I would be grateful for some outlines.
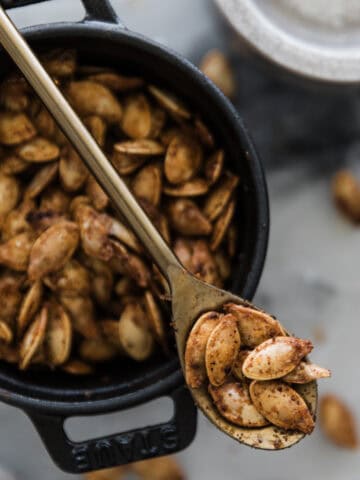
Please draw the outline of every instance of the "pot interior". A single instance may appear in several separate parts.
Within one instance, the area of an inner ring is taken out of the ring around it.
[[[241,180],[236,220],[239,225],[239,237],[236,260],[231,278],[226,287],[250,299],[254,292],[261,273],[266,251],[268,218],[266,189],[258,159],[243,127],[236,119],[233,111],[222,96],[187,62],[136,35],[111,26],[87,23],[87,24],[58,25],[35,27],[27,31],[27,38],[38,51],[60,46],[78,49],[80,63],[111,66],[123,73],[138,75],[167,88],[186,101],[192,110],[199,113],[214,134],[218,144],[225,149],[227,166],[239,175]],[[87,402],[125,396],[135,404],[148,388],[149,398],[166,392],[171,384],[182,382],[175,349],[169,359],[158,353],[142,364],[123,358],[102,366],[96,375],[87,377],[74,377],[59,372],[21,372],[15,367],[1,362],[0,369],[0,386],[12,394],[53,402]],[[4,73],[12,65],[2,54],[0,61]]]

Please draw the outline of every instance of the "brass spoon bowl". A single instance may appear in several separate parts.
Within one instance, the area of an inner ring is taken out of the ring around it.
[[[0,6],[0,41],[58,123],[85,163],[112,201],[118,213],[124,216],[163,274],[168,282],[172,305],[173,323],[181,366],[184,371],[184,355],[187,338],[194,323],[203,312],[220,309],[223,304],[229,301],[244,305],[250,305],[244,299],[200,281],[186,271],[149,219],[76,114],[64,98],[2,8]],[[289,447],[303,438],[304,433],[284,431],[273,426],[258,429],[240,428],[226,421],[218,412],[211,400],[205,387],[190,390],[196,403],[213,424],[239,442],[258,448],[275,450]],[[302,386],[300,391],[314,416],[317,398],[316,382]]]

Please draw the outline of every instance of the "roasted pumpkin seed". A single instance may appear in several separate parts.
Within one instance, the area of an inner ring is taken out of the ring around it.
[[[22,301],[19,312],[17,320],[17,329],[19,337],[21,337],[23,333],[39,309],[41,305],[41,301],[43,296],[43,287],[42,282],[38,280],[34,282],[28,290]]]
[[[119,324],[119,334],[120,342],[124,351],[132,358],[138,361],[144,361],[151,355],[154,345],[154,339],[152,334],[149,329],[145,319],[145,313],[139,304],[135,304],[129,303],[124,309],[120,317]]]
[[[62,306],[57,303],[53,302],[49,304],[49,312],[45,343],[48,360],[52,366],[58,366],[64,364],[68,359],[70,355],[72,343],[72,326],[70,318]]]
[[[295,390],[285,383],[276,381],[266,381],[262,382],[256,381],[252,382],[250,386],[250,393],[251,399],[257,410],[261,414],[271,423],[281,428],[288,430],[298,430],[306,434],[310,434],[313,430],[315,425],[314,420],[304,400]]]
[[[243,366],[243,374],[248,378],[256,380],[270,380],[283,377],[297,367],[305,356],[310,353],[313,347],[310,341],[293,337],[279,336],[265,341],[256,347],[245,360]]]
[[[200,143],[194,138],[188,135],[181,134],[174,137],[168,146],[164,162],[164,172],[167,179],[170,183],[178,185],[187,181],[194,177],[198,172],[201,166],[203,157],[203,152]]]
[[[31,139],[36,135],[36,131],[34,126],[26,114],[22,113],[8,112],[0,112],[0,143],[8,146],[16,145]]]
[[[19,355],[20,359],[19,364],[19,368],[23,370],[27,369],[33,358],[44,341],[45,337],[48,319],[48,307],[44,306],[31,324],[24,336],[19,348]]]
[[[258,345],[271,338],[279,336],[284,336],[285,332],[279,322],[269,315],[264,312],[240,305],[231,303],[224,306],[226,312],[233,314],[236,318],[238,322],[238,326],[242,341],[242,344],[249,347],[255,347]]]
[[[303,384],[311,382],[321,378],[326,378],[331,376],[331,372],[327,369],[311,363],[301,362],[296,368],[282,378],[282,380],[288,383]]]
[[[253,428],[266,426],[269,422],[261,415],[252,402],[247,385],[243,383],[233,382],[230,381],[220,386],[216,387],[210,384],[209,387],[209,392],[220,414],[230,422],[243,427]]]
[[[199,317],[192,328],[187,340],[185,354],[185,376],[187,384],[192,388],[197,388],[205,383],[207,377],[205,361],[205,353],[208,340],[211,333],[219,322],[220,318],[220,314],[216,312],[208,312]]]
[[[186,199],[177,199],[169,201],[168,213],[171,226],[179,233],[183,235],[198,236],[209,235],[212,230],[212,225],[203,214],[198,206],[192,200]]]
[[[44,138],[40,137],[36,137],[18,147],[16,153],[20,158],[28,162],[35,163],[40,163],[47,162],[55,160],[59,157],[60,151],[59,147],[54,143]]]
[[[215,386],[219,386],[223,384],[230,373],[237,356],[240,345],[240,336],[238,331],[236,318],[232,314],[228,314],[223,316],[210,334],[206,345],[205,360],[207,375],[211,384]]]
[[[236,90],[236,84],[233,72],[229,62],[225,55],[219,49],[213,49],[205,55],[200,64],[200,68],[207,77],[214,82],[227,97],[234,97]]]
[[[354,449],[358,447],[358,436],[356,430],[356,421],[352,413],[343,400],[336,396],[331,394],[327,394],[321,398],[320,407],[320,424],[324,433],[331,442],[341,447],[349,449]]]

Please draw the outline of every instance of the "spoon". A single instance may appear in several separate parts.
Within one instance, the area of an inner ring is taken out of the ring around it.
[[[224,303],[231,302],[252,307],[247,301],[226,291],[214,287],[199,280],[186,271],[135,199],[127,187],[72,108],[65,99],[3,9],[0,6],[0,42],[41,99],[101,186],[110,198],[118,213],[124,216],[168,282],[172,307],[173,322],[178,353],[182,368],[184,372],[184,356],[187,339],[192,326],[201,314],[207,311],[220,309]],[[206,387],[190,390],[197,405],[214,425],[238,441],[258,448],[275,450],[291,446],[305,435],[300,432],[284,432],[272,426],[256,429],[243,428],[235,426],[221,417],[210,398]],[[317,401],[316,382],[302,386],[301,393],[314,414]]]

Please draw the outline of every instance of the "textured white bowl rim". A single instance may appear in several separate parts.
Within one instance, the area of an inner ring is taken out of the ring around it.
[[[248,43],[260,53],[277,64],[295,73],[317,80],[335,83],[356,83],[360,81],[360,47],[349,45],[343,47],[334,48],[309,42],[291,35],[270,21],[258,7],[257,3],[252,0],[214,0],[219,8],[233,27]]]

